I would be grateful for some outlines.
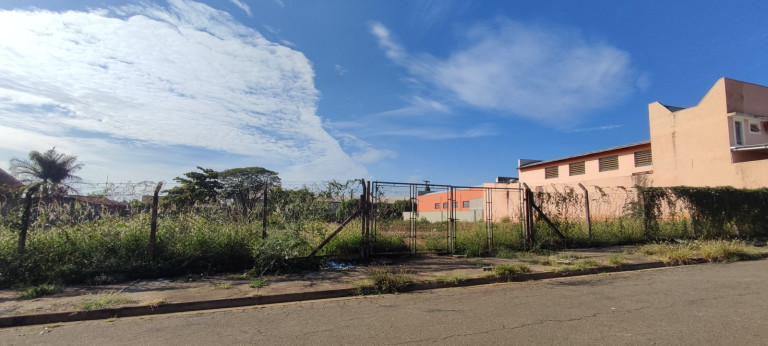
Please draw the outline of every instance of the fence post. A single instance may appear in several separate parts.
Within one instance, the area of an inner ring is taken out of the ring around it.
[[[162,181],[157,184],[154,193],[153,198],[151,219],[150,232],[150,240],[148,250],[149,255],[150,259],[154,260],[154,252],[156,243],[157,223],[158,205],[159,197],[159,193],[162,187],[163,183]]]
[[[528,249],[532,248],[534,232],[533,229],[533,214],[532,201],[533,195],[530,189],[527,184],[523,183],[524,191],[523,189],[524,195],[523,201],[524,203],[524,214],[525,236],[526,248]]]
[[[578,186],[583,190],[584,194],[586,220],[587,224],[588,239],[591,244],[592,238],[591,219],[590,214],[590,210],[589,197],[588,190],[580,183],[578,183]]]
[[[366,225],[368,216],[367,209],[367,198],[366,183],[364,179],[361,180],[362,189],[362,193],[360,196],[359,205],[361,221],[361,236],[360,253],[362,258],[365,259],[366,257],[366,245],[367,241],[366,236]]]
[[[366,259],[370,258],[372,247],[370,233],[371,233],[372,205],[372,201],[371,182],[367,181],[365,189],[365,205],[366,207],[364,211],[366,214],[365,225],[364,252],[364,258]]]
[[[646,195],[646,191],[642,188],[640,191],[640,199],[642,211],[643,232],[646,242],[649,238],[649,236],[648,221],[649,215],[647,203],[645,193]]]
[[[267,205],[268,197],[268,186],[269,186],[268,182],[265,184],[263,196],[264,200],[262,210],[262,239],[265,239],[267,236],[266,227],[267,229],[267,209],[268,203]]]
[[[24,254],[26,241],[28,230],[29,225],[31,217],[32,197],[38,191],[39,185],[35,184],[26,189],[26,193],[25,197],[24,208],[22,215],[21,224],[18,241],[16,253],[17,256],[20,257]]]

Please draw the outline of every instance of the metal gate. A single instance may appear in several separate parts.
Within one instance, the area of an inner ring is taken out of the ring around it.
[[[373,253],[453,253],[470,251],[477,254],[491,252],[497,246],[524,238],[523,221],[523,195],[520,188],[510,187],[506,184],[489,184],[473,187],[423,183],[402,183],[373,181],[371,187],[371,226],[370,239]]]

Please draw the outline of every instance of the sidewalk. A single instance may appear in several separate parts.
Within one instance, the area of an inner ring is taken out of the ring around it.
[[[662,267],[666,265],[648,256],[631,253],[631,247],[613,247],[600,249],[567,250],[551,255],[531,256],[513,259],[489,258],[464,258],[430,255],[376,260],[367,267],[343,263],[340,268],[265,277],[266,287],[251,288],[254,279],[241,275],[230,275],[199,278],[191,282],[189,277],[179,280],[162,279],[135,281],[117,285],[89,286],[69,286],[57,295],[27,300],[20,299],[18,291],[0,290],[0,327],[120,317],[255,305],[349,296],[359,294],[357,288],[366,282],[370,268],[383,267],[389,270],[410,275],[414,280],[407,290],[416,290],[484,284],[498,282],[531,280],[567,276]],[[531,273],[505,278],[493,277],[489,269],[502,264],[524,264],[531,268]],[[576,267],[581,261],[595,267],[587,269]],[[618,258],[622,263],[616,264]]]

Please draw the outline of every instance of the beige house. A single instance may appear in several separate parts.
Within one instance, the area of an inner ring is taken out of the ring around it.
[[[629,187],[637,185],[644,186],[731,186],[739,188],[753,188],[768,187],[768,87],[722,78],[717,82],[697,105],[689,108],[672,107],[656,102],[649,104],[650,141],[641,142],[548,161],[519,160],[519,180],[532,188],[562,184],[569,185],[616,186]]]

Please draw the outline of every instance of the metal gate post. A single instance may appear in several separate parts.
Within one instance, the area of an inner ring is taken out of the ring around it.
[[[449,186],[449,191],[448,206],[449,204],[448,215],[448,250],[451,254],[455,254],[455,241],[456,237],[455,230],[455,225],[456,217],[454,205],[455,201],[455,189],[453,186]]]
[[[418,185],[414,184],[410,184],[410,198],[411,204],[410,225],[410,238],[409,245],[411,254],[416,254],[416,215],[415,211],[417,206],[416,205],[417,198],[418,194]]]
[[[483,190],[486,197],[485,200],[486,201],[485,206],[486,226],[487,238],[488,252],[489,254],[493,252],[493,220],[492,209],[493,205],[492,200],[493,190],[487,188]]]
[[[524,204],[525,228],[526,248],[530,249],[533,245],[534,230],[533,228],[534,224],[533,219],[533,211],[532,204],[533,194],[529,187],[523,182],[524,190],[523,189],[524,197]]]

